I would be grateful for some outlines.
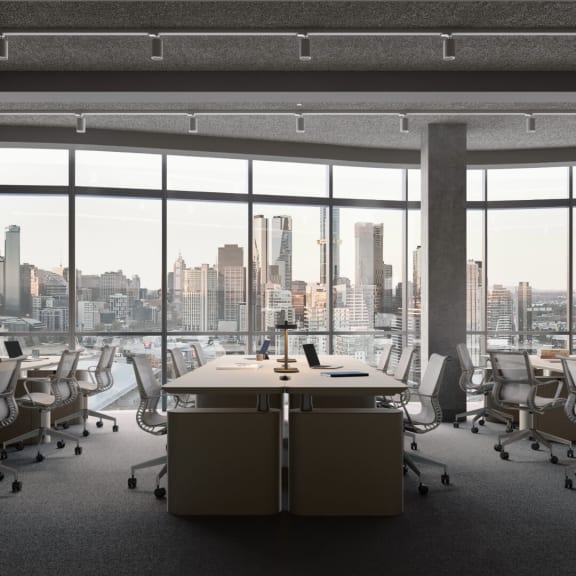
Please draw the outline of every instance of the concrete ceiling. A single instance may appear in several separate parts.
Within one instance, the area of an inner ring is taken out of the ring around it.
[[[507,1],[357,1],[340,2],[228,1],[132,2],[128,0],[59,2],[0,1],[0,33],[5,33],[9,43],[9,59],[0,61],[0,126],[49,126],[74,128],[74,113],[87,113],[88,131],[95,129],[186,134],[188,123],[185,113],[198,113],[198,135],[380,148],[419,149],[422,129],[430,122],[465,122],[469,127],[468,143],[470,150],[576,147],[576,7],[573,2]],[[456,41],[456,60],[448,61],[442,59],[442,33],[453,33]],[[162,61],[151,61],[151,31],[163,35],[164,55]],[[310,34],[312,60],[300,61],[298,33]],[[525,113],[536,113],[537,132],[527,133]],[[305,114],[306,132],[296,133],[295,112]],[[410,132],[399,133],[400,113],[408,113]],[[59,112],[63,115],[17,115],[16,113]]]

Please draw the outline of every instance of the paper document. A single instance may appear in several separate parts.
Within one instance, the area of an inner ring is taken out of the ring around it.
[[[228,365],[219,366],[215,369],[220,370],[241,370],[245,369],[250,370],[255,370],[261,368],[262,365],[258,363],[243,363],[240,362]]]

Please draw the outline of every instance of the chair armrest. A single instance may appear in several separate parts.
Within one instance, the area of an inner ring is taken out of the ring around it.
[[[28,385],[29,383],[46,384],[48,380],[46,379],[28,378],[23,379],[18,379],[18,383],[22,384],[23,388],[24,388],[25,396],[27,396],[29,401],[32,405],[36,405],[31,395]]]
[[[528,399],[528,406],[530,410],[537,413],[541,413],[541,407],[536,406],[536,396],[539,387],[556,383],[556,389],[554,394],[546,405],[546,408],[562,406],[565,402],[565,398],[560,397],[563,385],[563,380],[555,379],[535,379],[535,385],[531,387],[530,393]]]

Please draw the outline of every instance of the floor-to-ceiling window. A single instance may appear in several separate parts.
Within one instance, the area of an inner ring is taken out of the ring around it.
[[[420,344],[420,263],[419,170],[302,162],[100,150],[45,150],[0,148],[0,223],[5,233],[0,248],[0,339],[19,338],[27,353],[36,348],[55,352],[78,343],[84,348],[83,365],[96,361],[99,348],[106,343],[116,345],[115,386],[104,398],[100,395],[96,409],[134,407],[137,401],[131,356],[145,353],[166,379],[172,375],[166,348],[182,347],[191,366],[194,362],[192,342],[201,346],[208,359],[221,355],[252,353],[266,336],[272,339],[271,352],[282,353],[283,340],[274,326],[286,320],[297,327],[289,333],[290,354],[300,353],[302,342],[315,342],[320,354],[349,354],[377,364],[383,342],[393,340],[395,361],[406,344]],[[417,363],[412,378],[419,378]]]

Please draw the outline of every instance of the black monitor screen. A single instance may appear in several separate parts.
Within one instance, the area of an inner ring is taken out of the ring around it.
[[[18,341],[5,341],[4,344],[9,357],[12,358],[16,358],[22,356],[23,354],[21,347]]]

